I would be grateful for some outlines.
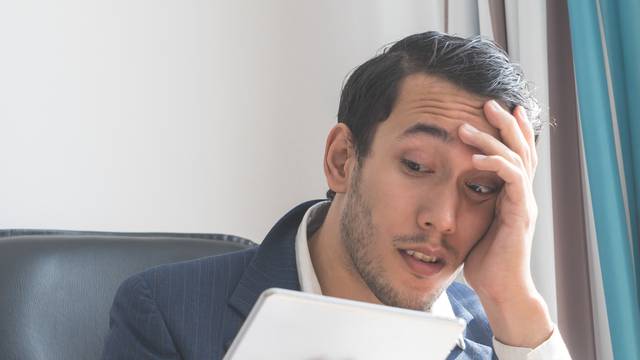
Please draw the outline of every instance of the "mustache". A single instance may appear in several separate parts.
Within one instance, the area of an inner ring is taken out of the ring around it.
[[[413,235],[400,235],[394,236],[392,240],[394,244],[400,243],[407,244],[421,244],[430,242],[426,234],[417,234]]]
[[[417,244],[438,243],[448,252],[456,256],[458,256],[457,250],[450,245],[446,237],[446,236],[441,237],[438,239],[430,238],[427,234],[421,233],[420,234],[406,235],[397,235],[392,238],[392,242],[394,245],[403,244]]]

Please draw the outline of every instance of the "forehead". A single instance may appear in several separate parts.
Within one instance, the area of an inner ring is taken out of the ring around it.
[[[452,140],[457,140],[457,128],[464,123],[469,123],[480,130],[488,133],[499,139],[499,132],[487,121],[483,111],[483,104],[490,99],[466,91],[447,81],[435,76],[420,74],[413,74],[406,77],[400,85],[397,98],[389,118],[381,123],[379,129],[383,128],[392,135],[400,135],[408,129],[420,123],[439,127],[446,131]]]

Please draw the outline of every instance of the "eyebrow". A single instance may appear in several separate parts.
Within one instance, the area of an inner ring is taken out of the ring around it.
[[[405,130],[402,134],[398,136],[398,140],[405,138],[414,136],[420,134],[424,134],[435,138],[443,142],[447,143],[451,141],[452,139],[448,131],[438,126],[430,124],[422,123],[417,123]]]

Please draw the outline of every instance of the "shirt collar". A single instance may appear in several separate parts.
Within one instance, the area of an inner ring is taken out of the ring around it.
[[[302,292],[317,294],[321,295],[322,291],[311,260],[308,244],[308,236],[314,233],[322,224],[327,213],[330,203],[328,200],[314,205],[307,210],[299,226],[295,241],[295,247],[297,270]],[[431,312],[433,315],[450,318],[456,318],[452,307],[448,297],[444,290],[443,293],[437,298],[432,307]],[[462,334],[458,339],[457,346],[464,350],[465,348],[464,338]]]

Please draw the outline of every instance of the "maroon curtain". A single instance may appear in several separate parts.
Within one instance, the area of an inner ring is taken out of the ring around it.
[[[593,314],[589,273],[588,248],[583,197],[584,185],[582,181],[579,128],[568,13],[566,0],[547,0],[547,32],[548,54],[549,98],[550,119],[557,124],[550,131],[551,161],[554,221],[556,280],[558,319],[558,325],[571,354],[574,359],[596,360]]]

